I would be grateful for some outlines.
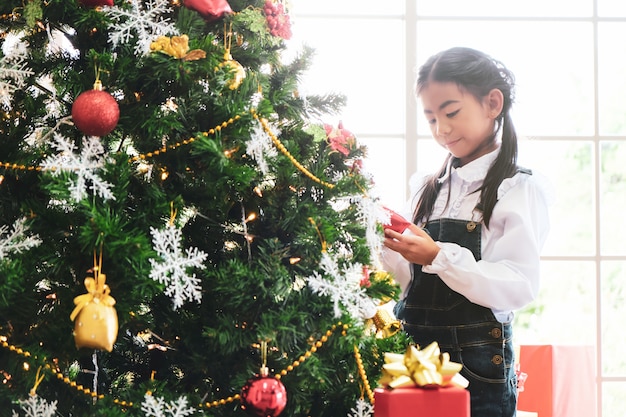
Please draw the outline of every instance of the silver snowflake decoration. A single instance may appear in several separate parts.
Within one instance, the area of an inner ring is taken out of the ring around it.
[[[26,60],[28,53],[28,43],[23,40],[24,32],[17,33],[9,32],[4,35],[4,40],[2,44],[2,56],[0,59],[0,105],[6,109],[11,109],[11,103],[14,92],[22,88],[26,85],[26,79],[35,73],[27,66]]]
[[[68,188],[71,193],[71,198],[77,202],[88,196],[89,189],[105,200],[115,200],[115,197],[111,190],[112,184],[100,178],[98,172],[104,168],[106,160],[103,156],[104,150],[99,138],[94,136],[83,139],[82,148],[80,154],[75,153],[77,147],[70,140],[60,135],[55,133],[53,146],[59,153],[45,159],[40,165],[44,171],[50,171],[53,176],[58,176],[63,172],[75,173],[75,178],[71,175],[69,181]]]
[[[359,221],[366,227],[366,239],[370,252],[375,263],[380,264],[379,256],[382,253],[384,236],[379,230],[379,225],[384,224],[389,224],[390,218],[390,213],[381,203],[377,198],[362,194],[357,194],[332,201],[334,208],[339,211],[348,209],[351,210],[356,208]],[[376,265],[378,268],[382,265]]]
[[[335,317],[340,317],[342,312],[341,308],[342,306],[356,321],[371,317],[375,312],[375,305],[371,298],[366,294],[365,290],[361,285],[363,277],[363,266],[357,263],[346,266],[340,267],[337,259],[331,256],[328,252],[323,252],[319,267],[324,273],[323,275],[316,271],[307,280],[309,286],[313,292],[321,296],[329,296],[333,302]]]
[[[13,226],[13,230],[9,233],[8,226],[0,226],[0,260],[3,260],[7,256],[13,253],[19,253],[39,245],[41,241],[37,235],[31,236],[26,236],[27,227],[25,226],[26,218],[21,218],[16,221]]]
[[[156,398],[149,394],[146,394],[141,405],[141,410],[145,413],[145,417],[184,417],[192,415],[196,411],[194,408],[188,407],[188,399],[184,396],[179,397],[177,401],[171,401],[168,403],[161,397]]]
[[[121,44],[126,44],[135,39],[135,52],[137,56],[146,55],[150,50],[150,43],[157,37],[161,35],[178,35],[179,32],[174,25],[165,16],[173,13],[169,0],[150,0],[143,2],[140,0],[129,0],[130,8],[116,6],[103,8],[104,12],[112,19],[113,23],[110,28],[109,40],[112,44],[114,48]]]
[[[154,250],[161,256],[161,261],[150,259],[152,269],[149,277],[158,282],[166,285],[165,294],[172,298],[174,305],[174,309],[181,307],[186,300],[200,302],[202,297],[200,279],[196,277],[195,273],[189,274],[187,269],[194,268],[206,269],[203,263],[209,255],[194,247],[188,248],[183,252],[181,240],[182,236],[182,231],[170,222],[162,231],[151,227]]]
[[[351,409],[351,413],[349,413],[347,417],[371,417],[374,412],[374,408],[371,404],[367,402],[362,398],[357,400],[355,407]]]
[[[24,417],[54,417],[56,413],[56,409],[57,401],[53,401],[52,403],[49,403],[35,394],[30,396],[27,401],[19,401],[20,408],[26,413]],[[12,417],[19,417],[21,415],[12,410]]]
[[[246,153],[256,161],[259,168],[264,175],[267,175],[269,171],[269,166],[267,160],[268,157],[273,158],[277,155],[277,151],[269,135],[265,131],[259,122],[255,125],[254,130],[250,138],[246,144]]]

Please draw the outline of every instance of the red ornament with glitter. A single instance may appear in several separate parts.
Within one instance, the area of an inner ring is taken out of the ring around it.
[[[268,376],[269,370],[266,365],[267,361],[267,341],[261,341],[260,344],[261,349],[262,365],[259,373],[247,381],[241,392],[241,403],[242,407],[249,415],[257,417],[275,417],[279,416],[286,406],[287,400],[286,388],[278,378]]]
[[[206,20],[211,22],[220,19],[226,14],[232,13],[232,9],[226,0],[184,0],[183,5],[187,8],[197,12]]]
[[[115,1],[111,0],[79,0],[80,4],[86,7],[90,7],[109,6],[113,6]]]
[[[268,376],[267,368],[262,368],[260,374],[248,380],[241,392],[241,398],[242,408],[250,415],[258,417],[275,417],[279,416],[286,406],[287,399],[286,390],[281,381],[276,378]]]
[[[98,79],[94,84],[94,89],[81,93],[74,101],[71,112],[73,121],[76,127],[84,134],[88,136],[104,136],[111,132],[118,124],[120,112],[117,101],[108,93],[102,90],[102,84]]]

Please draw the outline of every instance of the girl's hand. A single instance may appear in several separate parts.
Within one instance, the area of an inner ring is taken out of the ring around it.
[[[421,265],[430,265],[440,250],[438,246],[428,233],[414,224],[411,224],[408,228],[413,234],[401,234],[390,229],[385,229],[385,234],[384,245],[388,248],[399,253],[410,262]]]

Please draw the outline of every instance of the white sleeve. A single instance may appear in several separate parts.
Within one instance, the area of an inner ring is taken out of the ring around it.
[[[537,295],[539,288],[540,266],[540,253],[546,238],[549,227],[548,198],[544,188],[533,175],[519,174],[503,183],[499,189],[499,199],[494,208],[489,229],[482,225],[482,249],[481,260],[477,262],[472,255],[471,251],[456,244],[437,242],[441,249],[432,264],[423,267],[424,272],[436,274],[452,289],[460,293],[474,303],[490,308],[496,313],[516,310],[531,302]]]
[[[408,261],[399,253],[385,247],[383,247],[381,258],[384,269],[391,274],[396,282],[400,285],[402,292],[401,299],[405,296],[408,291],[411,281],[413,264]],[[410,192],[411,197],[402,209],[397,210],[397,213],[404,217],[407,221],[412,221],[413,215],[417,200],[419,189],[423,186],[426,176],[424,173],[414,173],[409,182]],[[403,234],[411,234],[410,230],[406,229]]]
[[[412,274],[411,272],[412,264],[408,261],[399,253],[388,248],[384,247],[382,251],[381,260],[385,271],[389,272],[400,287],[402,292],[401,299],[406,295],[411,279]]]

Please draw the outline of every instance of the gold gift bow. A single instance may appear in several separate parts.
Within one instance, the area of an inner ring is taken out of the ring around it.
[[[470,382],[457,372],[462,369],[462,365],[451,361],[448,353],[441,353],[437,342],[433,342],[425,348],[420,351],[416,345],[410,345],[404,355],[390,352],[384,353],[385,363],[383,367],[383,375],[381,379],[381,384],[391,388],[416,386],[423,387],[430,387],[445,386],[450,384],[466,389]]]
[[[98,268],[94,274],[96,278],[88,277],[84,279],[84,284],[88,292],[89,293],[80,295],[74,298],[74,302],[76,306],[70,316],[70,320],[74,321],[79,312],[87,305],[92,302],[112,307],[116,302],[114,298],[110,294],[110,290],[109,286],[105,284],[106,278],[105,274],[100,273]]]

